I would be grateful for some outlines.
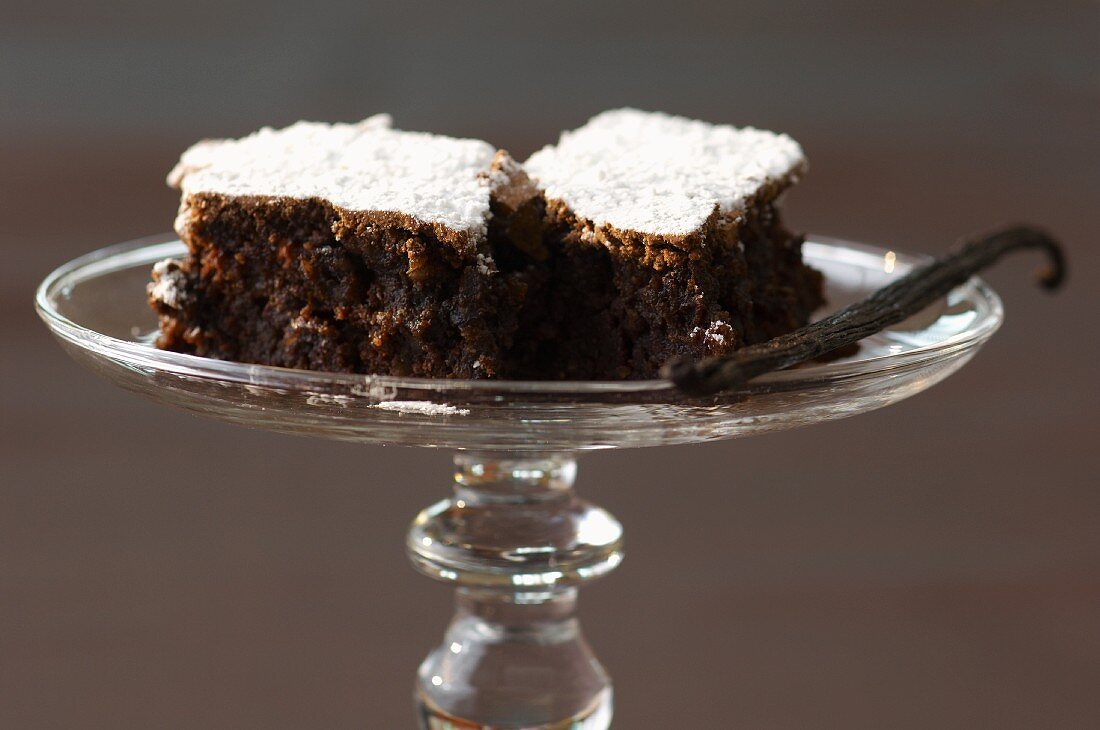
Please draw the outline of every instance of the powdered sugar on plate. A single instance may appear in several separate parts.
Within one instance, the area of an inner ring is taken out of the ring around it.
[[[372,406],[374,408],[401,413],[436,416],[447,415],[469,415],[470,410],[444,404],[439,404],[428,401],[404,401],[395,400],[378,403]]]

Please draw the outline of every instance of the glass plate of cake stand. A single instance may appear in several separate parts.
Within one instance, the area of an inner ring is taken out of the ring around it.
[[[687,398],[664,380],[549,382],[425,379],[313,372],[221,361],[157,350],[151,345],[157,323],[144,294],[153,263],[185,251],[180,241],[165,235],[101,249],[64,265],[41,283],[36,300],[38,312],[74,358],[129,391],[200,414],[253,427],[365,443],[444,448],[456,452],[451,494],[414,517],[407,539],[407,552],[417,570],[457,588],[457,610],[441,644],[422,662],[415,685],[416,712],[424,728],[605,728],[611,724],[611,681],[582,636],[575,615],[577,588],[612,571],[623,558],[623,528],[612,515],[575,494],[576,456],[593,449],[646,447],[728,439],[837,419],[888,405],[928,388],[964,365],[1001,324],[1002,308],[998,296],[976,277],[918,315],[866,340],[854,356],[768,374],[735,391],[702,398]],[[825,274],[829,310],[859,300],[924,261],[921,257],[834,239],[811,237],[804,246],[805,260]]]

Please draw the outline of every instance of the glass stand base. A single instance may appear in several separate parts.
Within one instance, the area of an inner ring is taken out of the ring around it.
[[[621,560],[622,528],[609,513],[578,498],[573,489],[576,464],[571,456],[556,454],[521,458],[462,453],[456,457],[454,496],[422,511],[409,530],[407,548],[414,565],[425,575],[456,585],[456,611],[442,642],[423,662],[418,672],[417,699],[423,729],[470,728],[493,730],[508,728],[603,730],[611,725],[611,682],[581,633],[575,613],[579,586],[612,570]]]
[[[498,725],[494,727],[470,722],[451,716],[433,705],[430,699],[418,692],[415,698],[419,723],[422,730],[502,730],[506,727],[510,730],[606,730],[611,727],[612,713],[612,691],[610,687],[599,694],[591,707],[576,716],[547,724]]]

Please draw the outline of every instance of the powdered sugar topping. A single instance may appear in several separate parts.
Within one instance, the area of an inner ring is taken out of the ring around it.
[[[167,179],[186,194],[205,192],[236,196],[245,195],[326,200],[338,207],[354,211],[400,212],[427,223],[439,223],[453,230],[484,234],[489,213],[491,181],[488,174],[496,149],[484,141],[393,130],[389,115],[378,115],[355,124],[300,122],[278,131],[267,127],[239,140],[212,140],[198,143],[186,151]]]
[[[717,345],[726,345],[726,333],[731,329],[728,323],[721,320],[715,320],[709,324],[706,328],[696,326],[691,333],[692,338],[702,336],[703,340],[708,340]]]
[[[564,202],[579,216],[595,224],[657,235],[687,235],[698,229],[717,208],[721,215],[737,216],[747,200],[766,183],[796,176],[806,165],[801,147],[791,137],[762,130],[713,124],[670,115],[629,109],[602,112],[578,130],[562,133],[559,143],[536,152],[525,164],[526,171],[544,188],[547,198]]]
[[[176,262],[171,259],[165,259],[155,263],[153,269],[154,281],[146,285],[146,292],[154,300],[172,309],[178,309],[182,303],[182,296],[179,284],[179,278],[176,272]]]
[[[405,414],[412,414],[434,416],[458,415],[462,416],[469,415],[469,409],[461,408],[445,404],[439,404],[428,401],[402,401],[394,400],[379,403],[372,406],[373,408]]]

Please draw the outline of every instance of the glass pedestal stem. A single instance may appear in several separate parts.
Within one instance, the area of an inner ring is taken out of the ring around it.
[[[520,728],[535,730],[601,730],[611,724],[611,682],[581,634],[575,614],[577,587],[614,569],[622,558],[622,527],[609,513],[580,499],[572,489],[577,465],[571,455],[555,454],[528,456],[462,453],[456,456],[454,495],[419,513],[410,530],[407,545],[412,562],[422,573],[457,586],[457,610],[442,643],[419,667],[416,696],[422,727],[430,730]]]

